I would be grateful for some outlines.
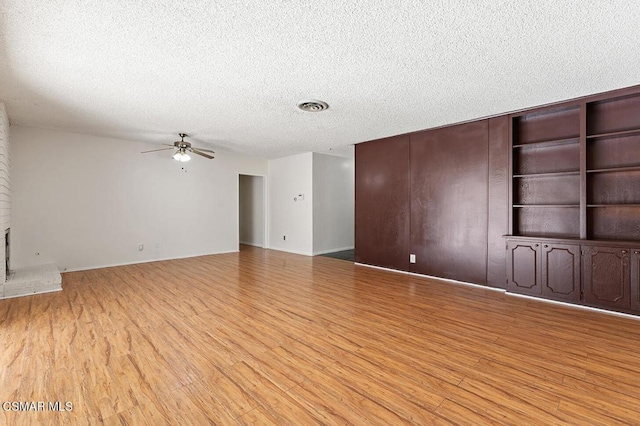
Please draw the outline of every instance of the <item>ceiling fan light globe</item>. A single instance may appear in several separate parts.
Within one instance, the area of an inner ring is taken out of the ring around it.
[[[179,150],[179,151],[174,154],[172,158],[177,161],[184,162],[186,162],[190,160],[192,158],[182,149]]]

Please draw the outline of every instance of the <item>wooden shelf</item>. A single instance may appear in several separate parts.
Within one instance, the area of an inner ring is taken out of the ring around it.
[[[578,208],[581,206],[578,204],[514,204],[513,207],[516,208]]]
[[[581,240],[578,235],[572,234],[559,234],[547,235],[543,233],[537,233],[534,235],[510,235],[505,237],[506,240],[520,240],[535,241],[557,243],[574,244],[578,243],[579,244],[585,240]]]
[[[640,207],[640,204],[624,204],[620,203],[622,204],[588,204],[587,207],[590,208],[603,208],[612,207],[616,208],[623,207],[633,207],[635,208]]]
[[[600,169],[591,169],[587,170],[587,173],[610,173],[615,172],[636,171],[640,171],[640,166],[627,166],[625,167],[606,168]]]
[[[577,244],[588,246],[608,245],[622,247],[638,247],[639,243],[637,240],[617,240],[602,238],[594,238],[582,239],[577,236],[569,235],[564,236],[529,235],[504,235],[505,240],[520,240],[552,243]]]
[[[604,133],[599,134],[587,135],[587,139],[608,138],[624,136],[627,136],[640,135],[640,129],[633,129],[629,130],[619,131],[614,132]]]
[[[548,140],[536,142],[521,144],[513,144],[513,148],[541,147],[553,146],[558,145],[575,144],[579,144],[579,136],[573,138],[563,139],[558,139]]]
[[[525,174],[514,174],[513,177],[516,178],[524,178],[549,177],[568,176],[579,175],[581,171],[577,170],[576,171],[554,172],[541,173]]]

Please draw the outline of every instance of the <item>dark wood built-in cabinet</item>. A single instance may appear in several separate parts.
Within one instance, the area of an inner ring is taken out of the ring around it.
[[[640,314],[640,86],[637,86],[510,114],[368,142],[356,145],[356,258],[358,262],[503,288],[509,292],[627,312]],[[415,255],[415,263],[409,263],[410,255]]]
[[[640,250],[633,250],[630,259],[631,259],[630,266],[630,281],[631,289],[630,293],[631,297],[630,305],[632,310],[640,311]]]
[[[587,215],[587,222],[589,238],[598,239],[640,241],[640,93],[586,103],[587,127],[586,133]]]
[[[507,268],[507,290],[514,291],[525,294],[534,295],[541,295],[541,259],[540,242],[535,242],[514,240],[510,240],[507,244],[508,259]]]
[[[507,245],[508,256],[507,273],[507,290],[519,293],[572,302],[580,300],[580,246],[575,244],[545,243],[538,241],[533,241],[510,239]]]
[[[625,248],[593,246],[594,247],[585,247],[583,267],[584,277],[584,301],[588,304],[597,306],[626,309],[630,309],[630,261],[629,250]]]
[[[572,302],[580,300],[581,291],[580,270],[580,246],[572,244],[546,243],[542,243],[542,296],[549,298]]]
[[[514,292],[627,312],[640,309],[640,283],[638,274],[640,251],[640,91],[635,88],[544,108],[511,115],[511,211],[510,234],[507,238],[507,290]],[[523,254],[523,245],[539,250],[539,272],[535,273],[539,286],[528,288],[517,280],[532,275],[531,266]]]
[[[513,235],[544,236],[566,238],[580,238],[580,108],[575,106],[561,108],[512,117],[512,205]]]

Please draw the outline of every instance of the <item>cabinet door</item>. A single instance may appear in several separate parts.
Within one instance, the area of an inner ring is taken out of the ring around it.
[[[581,263],[580,256],[580,246],[576,245],[554,244],[548,244],[544,243],[542,247],[542,295],[556,300],[569,301],[575,302],[580,300],[580,285],[581,281],[580,267]]]
[[[508,241],[507,246],[507,290],[513,292],[534,295],[541,295],[541,257],[540,244],[536,242],[520,241]]]
[[[640,311],[640,249],[634,249],[631,255],[631,309],[635,310]]]
[[[629,250],[625,248],[603,247],[595,247],[583,246],[585,253],[583,266],[584,284],[584,301],[595,306],[630,309],[630,277]]]

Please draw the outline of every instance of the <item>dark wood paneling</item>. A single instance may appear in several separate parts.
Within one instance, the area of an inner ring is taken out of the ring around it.
[[[580,228],[579,217],[580,210],[579,207],[524,207],[513,209],[513,231],[515,235],[521,235],[545,237],[566,238],[575,238],[579,237]]]
[[[636,94],[597,102],[588,104],[588,125],[587,130],[589,135],[636,129],[640,127],[640,114],[637,112],[640,111],[640,95]]]
[[[578,302],[580,299],[581,275],[581,266],[580,245],[569,245],[544,243],[542,246],[542,296],[565,301]]]
[[[588,220],[590,231],[589,239],[612,240],[640,241],[640,207],[626,206],[611,206],[607,207],[588,208]]]
[[[556,172],[578,171],[580,169],[579,156],[579,143],[569,143],[560,145],[544,146],[518,147],[514,149],[514,174],[530,174]]]
[[[558,109],[556,108],[523,116],[518,117],[516,121],[517,125],[515,129],[517,137],[514,141],[515,144],[533,143],[543,141],[578,137],[580,132],[579,123],[579,108],[575,106]]]
[[[546,177],[523,177],[514,179],[514,196],[513,200],[514,204],[579,204],[580,200],[580,175],[575,175]]]
[[[375,141],[355,145],[355,261],[368,264],[404,270],[409,269],[409,135],[402,135]]]
[[[640,166],[640,134],[631,136],[610,138],[596,138],[588,140],[587,161],[587,167],[589,170],[636,166]]]
[[[640,311],[640,249],[633,249],[631,256],[631,309],[638,311]]]
[[[635,171],[621,171],[606,173],[591,173],[588,177],[588,204],[640,204],[640,170]]]
[[[509,241],[507,244],[507,290],[513,292],[531,295],[541,295],[541,258],[540,243],[523,241]]]
[[[629,250],[625,248],[605,247],[584,247],[585,253],[583,265],[584,287],[584,302],[596,306],[626,309],[630,309],[630,285]]]
[[[483,120],[450,127],[411,134],[411,253],[415,253],[417,261],[412,267],[413,272],[477,283],[486,283],[487,265],[487,239],[488,143],[488,120]]]
[[[506,284],[506,274],[505,270],[506,258],[505,244],[503,236],[508,234],[509,208],[508,192],[509,182],[508,162],[509,150],[509,138],[508,129],[509,119],[506,115],[488,120],[489,131],[488,180],[488,230],[487,237],[488,241],[487,262],[487,284],[494,287],[504,288]]]

